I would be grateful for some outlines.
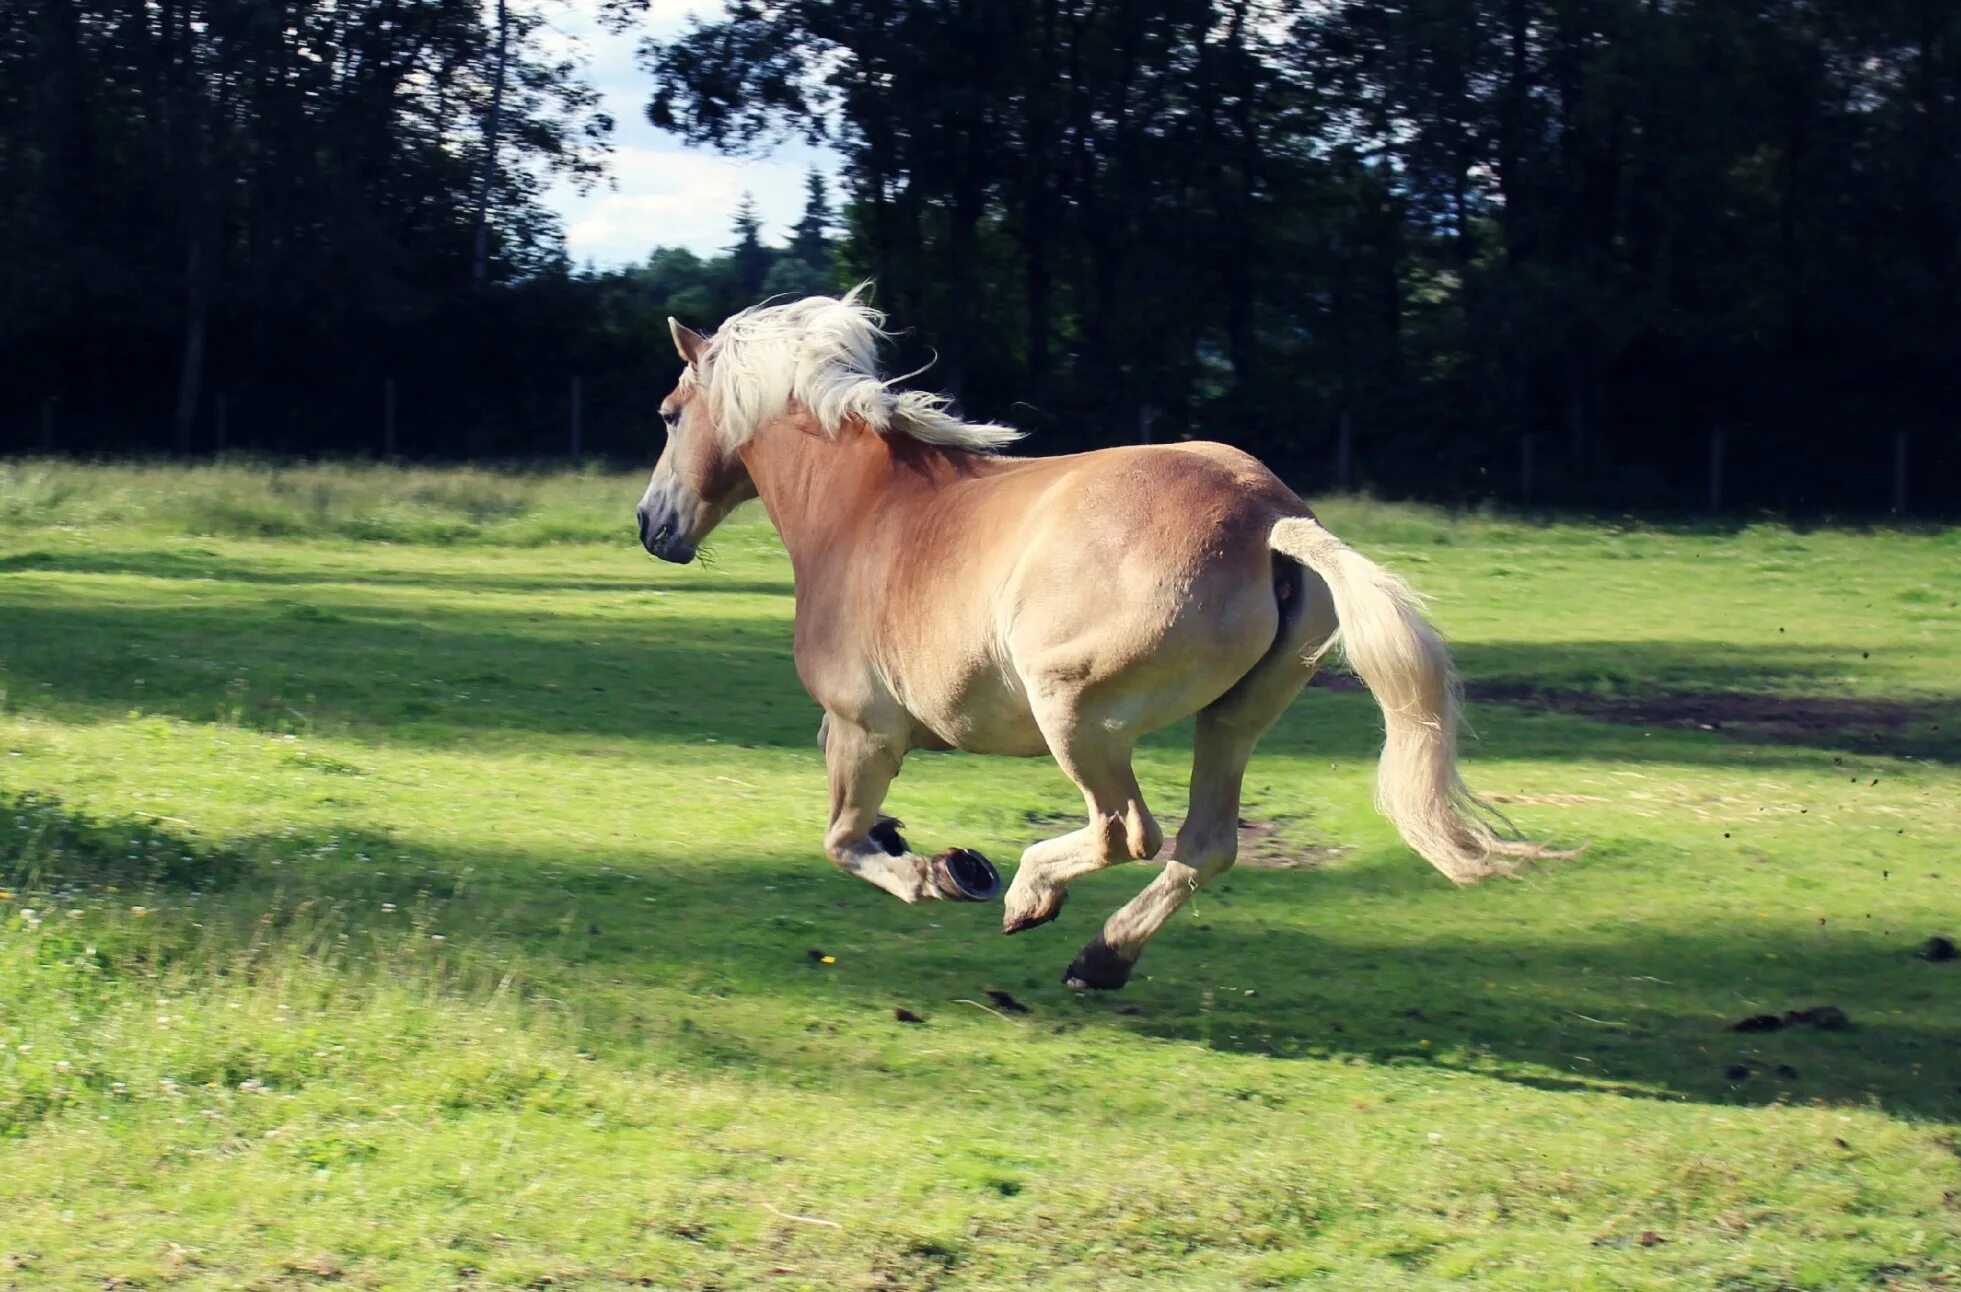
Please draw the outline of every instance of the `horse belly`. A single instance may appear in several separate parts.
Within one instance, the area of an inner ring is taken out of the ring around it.
[[[1021,687],[996,668],[965,670],[961,675],[941,680],[938,685],[910,688],[900,697],[916,723],[944,746],[970,752],[1014,756],[1040,756],[1049,749]]]

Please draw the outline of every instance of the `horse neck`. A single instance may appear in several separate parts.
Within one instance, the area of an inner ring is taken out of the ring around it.
[[[740,452],[760,499],[779,532],[800,576],[822,555],[849,546],[858,530],[875,512],[885,517],[917,503],[949,480],[980,468],[980,456],[963,450],[925,444],[904,436],[888,437],[854,419],[832,434],[823,431],[809,414],[799,409],[764,425]]]
[[[763,425],[740,452],[761,501],[800,572],[813,554],[832,549],[875,502],[875,495],[889,473],[890,457],[881,435],[861,425],[847,425],[834,436],[823,431],[809,414],[798,410]]]

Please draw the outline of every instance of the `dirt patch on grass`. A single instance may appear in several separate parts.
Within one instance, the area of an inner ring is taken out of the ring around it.
[[[1645,696],[1608,697],[1573,691],[1543,690],[1519,684],[1489,683],[1466,688],[1471,699],[1572,714],[1620,724],[1721,732],[1759,741],[1854,747],[1881,750],[1907,744],[1922,746],[1939,740],[1941,716],[1930,706],[1863,698],[1807,696],[1773,696],[1715,692],[1669,693]]]
[[[1482,796],[1487,802],[1500,805],[1559,806],[1578,806],[1606,801],[1601,796],[1557,793],[1540,795],[1489,793]]]
[[[1271,870],[1302,870],[1313,869],[1344,857],[1352,850],[1344,847],[1300,843],[1285,837],[1292,825],[1304,819],[1296,816],[1281,816],[1276,818],[1240,819],[1238,823],[1238,851],[1236,865],[1243,868]],[[1061,833],[1080,825],[1080,819],[1044,813],[1028,815],[1029,823],[1044,833]],[[1177,833],[1182,823],[1180,818],[1157,817],[1166,841],[1157,859],[1140,864],[1157,865],[1170,858]]]
[[[1641,727],[1674,727],[1680,731],[1708,731],[1763,745],[1797,745],[1948,760],[1961,756],[1961,696],[1938,696],[1932,700],[1877,700],[1847,696],[1756,696],[1723,690],[1678,690],[1642,696],[1599,696],[1583,690],[1549,690],[1524,682],[1468,682],[1464,695],[1480,702]],[[1309,683],[1323,690],[1367,690],[1360,679],[1343,672],[1321,672]]]
[[[1288,828],[1302,818],[1284,816],[1275,818],[1239,819],[1237,867],[1264,870],[1309,870],[1335,861],[1349,853],[1349,848],[1303,843],[1287,838]],[[1181,821],[1171,819],[1160,821],[1168,842],[1160,859],[1168,858],[1171,853],[1170,840],[1175,839]]]
[[[1961,734],[1943,730],[1943,721],[1959,701],[1907,702],[1867,698],[1820,696],[1781,696],[1708,691],[1674,692],[1633,696],[1604,696],[1585,691],[1541,688],[1514,682],[1471,682],[1465,689],[1470,700],[1575,715],[1628,726],[1710,731],[1757,742],[1801,744],[1884,753],[1928,754],[1954,750]],[[1336,674],[1316,677],[1315,685],[1338,691],[1363,690],[1361,683],[1351,676]]]
[[[1290,841],[1282,835],[1286,826],[1299,818],[1284,817],[1273,819],[1241,819],[1238,824],[1239,848],[1237,864],[1242,867],[1271,870],[1300,870],[1316,868],[1345,856],[1350,850],[1344,847],[1307,844]]]

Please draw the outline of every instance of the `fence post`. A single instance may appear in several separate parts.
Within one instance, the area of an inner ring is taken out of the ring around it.
[[[1896,432],[1894,451],[1894,467],[1892,513],[1897,516],[1904,516],[1907,508],[1907,469],[1908,453],[1907,432],[1903,429]]]
[[[1521,438],[1520,459],[1520,497],[1521,505],[1530,506],[1533,494],[1534,458],[1534,437],[1529,432]]]
[[[55,451],[57,412],[60,396],[50,395],[43,398],[41,428],[41,452],[51,454]]]
[[[1353,425],[1351,411],[1345,408],[1339,412],[1336,471],[1338,488],[1346,493],[1351,487]]]
[[[571,378],[570,389],[569,437],[570,456],[576,464],[582,457],[582,422],[583,384],[581,376],[575,375]]]
[[[384,382],[384,426],[383,455],[385,459],[392,460],[397,457],[397,410],[396,383],[392,378]]]
[[[1708,507],[1713,512],[1720,512],[1722,507],[1722,489],[1726,433],[1724,429],[1718,428],[1711,432],[1708,468]]]

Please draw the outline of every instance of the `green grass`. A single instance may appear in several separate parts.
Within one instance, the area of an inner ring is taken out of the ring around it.
[[[656,566],[627,532],[637,479],[332,467],[0,467],[0,1287],[1159,1288],[1936,1288],[1961,1276],[1961,966],[1917,957],[1929,935],[1961,936],[1959,534],[1559,523],[1335,501],[1329,523],[1429,591],[1475,691],[1527,703],[1474,702],[1469,776],[1536,834],[1591,846],[1515,881],[1456,891],[1406,851],[1368,806],[1378,718],[1363,693],[1310,690],[1269,739],[1249,778],[1246,814],[1279,830],[1262,849],[1315,860],[1304,868],[1239,868],[1170,925],[1122,994],[1075,997],[1056,981],[1077,946],[1150,872],[1130,865],[1080,883],[1058,924],[1004,940],[995,907],[905,908],[822,861],[823,771],[789,652],[789,568],[759,516],[738,517],[701,567]],[[1080,801],[1050,763],[929,755],[911,761],[892,802],[921,845],[967,844],[1005,862]],[[1188,732],[1172,730],[1142,751],[1139,774],[1161,815],[1180,814]],[[1736,1034],[1740,1017],[1829,1004],[1852,1026]],[[1793,727],[1722,719],[1726,706],[1771,695],[1818,717]],[[1011,990],[1029,1014],[989,1013],[988,988]]]

